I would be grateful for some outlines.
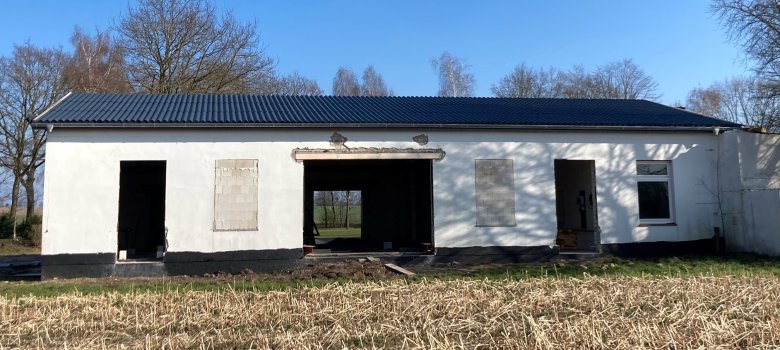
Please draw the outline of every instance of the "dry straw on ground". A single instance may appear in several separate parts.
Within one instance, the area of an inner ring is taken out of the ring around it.
[[[521,281],[429,281],[410,283],[401,280],[294,289],[281,292],[250,292],[244,291],[143,293],[90,295],[72,294],[49,298],[32,297],[0,298],[0,342],[4,347],[55,348],[346,348],[517,348],[544,349],[584,348],[615,349],[654,348],[774,348],[780,346],[780,278],[752,277],[629,278],[533,279]]]

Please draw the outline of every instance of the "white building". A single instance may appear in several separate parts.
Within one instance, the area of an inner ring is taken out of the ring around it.
[[[386,256],[404,262],[459,261],[522,261],[548,259],[566,251],[638,255],[714,252],[714,228],[725,229],[720,188],[727,134],[740,133],[739,125],[646,101],[631,100],[508,99],[486,98],[182,95],[113,94],[71,94],[34,121],[34,126],[48,129],[43,212],[43,278],[154,273],[172,274],[275,269],[305,262],[322,254],[313,236],[314,191],[349,190],[362,192],[362,235],[344,250],[385,252]],[[313,244],[315,254],[304,256],[304,243]],[[130,264],[143,259],[158,263]]]

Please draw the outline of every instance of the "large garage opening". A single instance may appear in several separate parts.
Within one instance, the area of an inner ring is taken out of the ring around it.
[[[600,242],[598,227],[595,169],[595,160],[566,160],[558,159],[554,161],[557,223],[558,229],[556,243],[562,252],[595,252],[599,250]]]
[[[304,160],[304,243],[316,253],[387,252],[410,252],[425,253],[433,251],[432,222],[432,160],[388,159],[384,160]]]
[[[118,220],[118,260],[135,259],[160,259],[165,248],[165,203],[166,161],[120,161],[120,168],[119,211]]]

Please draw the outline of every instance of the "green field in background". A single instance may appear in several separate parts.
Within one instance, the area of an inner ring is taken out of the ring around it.
[[[351,228],[347,229],[341,228],[327,228],[325,229],[319,229],[320,236],[317,238],[337,238],[335,237],[344,238],[361,238],[361,228]]]
[[[361,206],[351,206],[349,214],[350,218],[350,226],[360,225],[361,221]],[[332,215],[330,207],[318,206],[314,206],[314,220],[321,229],[320,224],[324,222],[324,210],[327,209],[328,211],[328,215]],[[342,218],[343,218],[343,215],[337,206],[336,211],[336,216]]]

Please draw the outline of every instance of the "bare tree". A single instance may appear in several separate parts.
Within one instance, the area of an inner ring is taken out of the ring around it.
[[[359,206],[361,202],[361,191],[339,190],[331,191],[315,191],[314,196],[314,201],[317,208],[315,211],[315,222],[321,225],[320,228],[335,228],[337,227],[350,228],[361,222],[352,222],[350,215],[351,210],[350,207],[355,206]]]
[[[386,85],[381,75],[375,71],[374,67],[370,65],[364,70],[363,77],[363,84],[361,85],[353,71],[341,66],[334,78],[332,92],[334,96],[387,96],[391,94]],[[344,215],[343,223],[345,228],[349,228],[350,203],[351,191],[348,190],[344,192],[345,197],[342,202],[343,211]],[[343,205],[344,201],[347,205]]]
[[[630,59],[625,59],[597,67],[596,71],[588,72],[582,65],[576,65],[566,71],[550,68],[546,70],[535,70],[522,64],[517,66],[514,71],[492,86],[491,91],[498,97],[544,97],[627,99],[646,99],[655,100],[660,97],[657,91],[657,84],[653,78],[649,76]]]
[[[555,90],[556,95],[567,98],[597,98],[595,93],[594,80],[589,72],[588,73],[582,65],[576,65],[567,71],[560,71],[557,75]]]
[[[361,96],[361,86],[354,72],[344,67],[340,67],[337,72],[333,80],[332,95],[337,96]]]
[[[302,95],[315,96],[322,95],[322,91],[315,80],[309,79],[296,72],[289,75],[275,78],[274,81],[268,84],[269,89],[268,93],[278,95]]]
[[[780,96],[780,1],[774,0],[714,0],[711,5],[711,10],[725,27],[731,39],[741,44],[747,55],[756,62],[755,70],[758,76],[765,80],[769,94]]]
[[[515,67],[514,71],[500,80],[498,83],[492,85],[490,90],[496,97],[531,98],[542,98],[557,97],[556,84],[558,77],[558,72],[552,68],[547,70],[530,68],[523,63]]]
[[[333,80],[332,93],[335,96],[391,96],[393,93],[387,86],[382,76],[375,70],[373,66],[369,65],[363,72],[362,80],[362,84],[355,73],[350,69],[343,67],[339,68]]]
[[[766,128],[771,131],[780,131],[780,99],[768,92],[766,86],[760,79],[753,77],[737,77],[714,83],[706,88],[695,88],[688,95],[688,108],[696,112],[745,125]]]
[[[336,197],[337,193],[337,191],[329,191],[330,197],[330,203],[332,214],[333,221],[332,226],[332,227],[336,227],[336,223],[340,222],[341,220],[336,219],[338,218],[336,211],[336,209],[338,201]]]
[[[322,228],[328,227],[331,220],[328,209],[328,202],[330,195],[329,191],[315,191],[315,196],[314,200],[316,205],[320,210],[316,210],[315,213],[321,213],[321,220]]]
[[[132,90],[124,68],[124,59],[122,53],[108,34],[104,32],[97,32],[95,36],[91,37],[85,33],[77,26],[70,40],[74,50],[73,55],[68,58],[63,75],[64,82],[72,91],[83,92],[128,92]]]
[[[614,62],[598,67],[596,71],[590,76],[591,81],[590,86],[592,90],[591,96],[599,98],[626,99],[639,99],[656,100],[661,97],[657,92],[657,88],[658,84],[630,59],[622,59],[624,60]]]
[[[721,110],[722,93],[716,83],[706,88],[698,87],[693,89],[688,93],[686,105],[686,109],[705,115],[718,118],[726,119]]]
[[[473,96],[476,84],[476,80],[472,74],[468,72],[470,67],[463,59],[456,57],[445,51],[439,57],[432,60],[431,65],[438,75],[439,81],[439,87],[438,96],[456,97]]]
[[[391,96],[393,92],[389,90],[381,74],[376,71],[373,66],[370,65],[364,70],[362,78],[363,82],[361,88],[361,96]]]
[[[139,0],[138,6],[128,6],[127,13],[115,27],[119,40],[120,48],[124,51],[130,80],[136,90],[163,93],[194,92],[249,92],[258,81],[262,81],[272,74],[274,62],[265,55],[254,23],[240,24],[229,11],[219,17],[214,6],[206,0]]]
[[[350,205],[351,201],[352,191],[348,190],[346,192],[345,190],[344,203],[344,228],[349,229],[350,223],[350,211],[351,207]]]
[[[30,120],[64,96],[66,92],[62,77],[67,56],[59,49],[48,49],[38,48],[28,43],[23,45],[15,45],[11,58],[0,58],[0,132],[2,132],[2,141],[0,145],[0,165],[10,170],[13,176],[11,199],[11,213],[15,215],[19,200],[20,186],[25,188],[27,203],[26,217],[34,216],[35,202],[35,179],[37,170],[44,162],[44,148],[46,137],[45,131],[31,128]]]

